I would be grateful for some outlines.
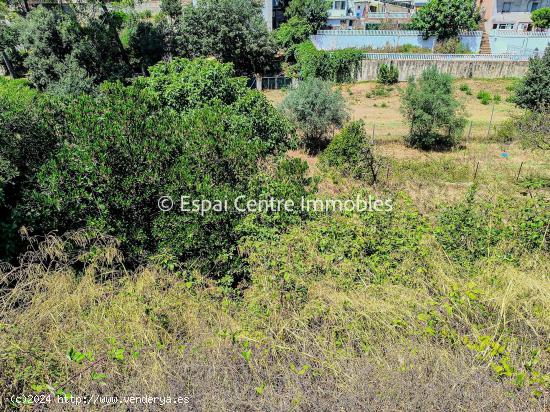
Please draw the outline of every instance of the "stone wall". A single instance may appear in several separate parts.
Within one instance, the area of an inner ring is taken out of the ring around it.
[[[399,71],[399,81],[406,81],[410,76],[417,77],[427,68],[434,65],[440,70],[457,78],[498,78],[521,77],[525,75],[528,65],[528,61],[448,61],[426,60],[389,60],[364,60],[362,64],[362,68],[357,81],[376,80],[379,66],[384,63],[389,64],[392,62],[396,65]]]

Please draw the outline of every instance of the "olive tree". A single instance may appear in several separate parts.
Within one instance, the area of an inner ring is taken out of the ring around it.
[[[418,80],[410,79],[402,99],[402,110],[410,125],[410,129],[406,141],[410,146],[425,149],[443,149],[452,147],[458,144],[465,125],[465,119],[457,113],[461,104],[452,96],[452,77],[439,71],[433,66],[424,71]]]
[[[343,98],[339,90],[332,90],[332,83],[315,78],[309,78],[299,83],[297,87],[289,92],[282,104],[282,109],[287,115],[296,125],[302,134],[302,140],[306,148],[314,151],[318,150],[324,146],[327,140],[327,132],[332,128],[337,127],[341,127],[348,116],[348,112]]]

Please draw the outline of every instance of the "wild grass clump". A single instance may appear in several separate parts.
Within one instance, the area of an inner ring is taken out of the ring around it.
[[[477,94],[477,99],[480,100],[481,104],[486,105],[488,105],[492,99],[490,93],[484,90],[480,90]]]

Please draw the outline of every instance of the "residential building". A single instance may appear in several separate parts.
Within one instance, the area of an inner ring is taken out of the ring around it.
[[[413,0],[391,0],[387,1],[369,0],[333,0],[327,21],[327,26],[334,28],[364,28],[367,23],[404,23],[410,21],[411,17],[414,12]]]
[[[523,31],[533,31],[531,16],[531,12],[540,8],[546,7],[550,7],[550,0],[479,0],[479,5],[482,11],[482,15],[485,21],[484,28],[486,32],[495,29],[499,29]]]

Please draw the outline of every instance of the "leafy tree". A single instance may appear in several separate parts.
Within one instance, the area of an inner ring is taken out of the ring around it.
[[[424,71],[417,82],[411,78],[402,99],[402,110],[410,124],[410,130],[406,140],[409,145],[425,149],[438,149],[449,148],[458,144],[465,125],[465,119],[458,115],[459,104],[452,94],[452,76],[438,72],[437,67],[433,66]]]
[[[159,253],[185,260],[194,260],[208,271],[220,275],[236,275],[242,272],[241,258],[237,252],[239,233],[236,228],[247,213],[231,209],[224,213],[209,212],[204,214],[179,211],[179,196],[188,196],[192,199],[227,200],[230,206],[238,195],[247,195],[253,186],[252,181],[259,172],[260,161],[287,149],[289,133],[285,120],[269,104],[263,95],[247,88],[242,79],[236,79],[230,65],[208,60],[191,61],[177,59],[170,63],[161,63],[151,69],[151,77],[139,79],[131,86],[105,83],[96,97],[82,96],[68,106],[58,129],[64,144],[38,172],[34,188],[28,191],[19,209],[38,231],[44,232],[53,229],[64,231],[87,226],[112,234],[119,238],[135,263],[150,255]],[[157,201],[163,195],[171,196],[175,203],[174,213],[161,213]],[[231,276],[224,280],[231,283]]]
[[[66,13],[58,9],[49,10],[43,7],[38,7],[30,12],[20,23],[20,34],[19,38],[22,48],[28,52],[25,59],[25,65],[28,69],[30,79],[39,89],[62,93],[71,93],[90,92],[96,84],[108,79],[123,78],[129,74],[129,68],[120,52],[117,41],[113,37],[113,26],[117,24],[116,16],[111,14],[89,17],[81,24],[75,13]]]
[[[308,39],[310,35],[314,33],[314,29],[311,24],[302,18],[295,16],[293,16],[286,22],[281,25],[274,33],[275,41],[279,47],[285,50],[286,60],[294,60],[294,51],[297,46]]]
[[[543,56],[541,57],[536,56],[529,61],[528,71],[517,88],[514,99],[516,104],[521,107],[533,110],[537,110],[542,107],[546,107],[550,106],[550,47],[547,47]]]
[[[275,53],[275,45],[268,31],[262,16],[261,6],[249,0],[198,0],[197,5],[186,5],[179,27],[179,32],[176,40],[179,54],[185,57],[212,56],[223,62],[232,62],[238,74],[260,73],[270,67]]]
[[[123,34],[124,43],[128,50],[131,62],[138,67],[142,74],[145,75],[147,67],[151,66],[161,60],[166,48],[162,26],[149,21],[141,20],[137,15],[133,15],[128,21],[124,29]]]
[[[282,104],[282,109],[287,115],[297,126],[301,130],[303,142],[308,149],[313,150],[318,150],[324,145],[329,129],[335,127],[341,127],[348,116],[344,100],[340,91],[333,91],[330,83],[316,78],[309,78],[299,83],[296,89],[292,90],[286,97]]]
[[[427,4],[418,10],[413,16],[411,24],[411,29],[420,30],[428,37],[433,35],[442,40],[448,39],[457,36],[462,30],[473,30],[477,28],[481,20],[480,12],[475,0],[430,0]]]
[[[12,58],[15,53],[15,47],[17,43],[17,34],[8,18],[9,14],[10,14],[7,5],[0,3],[0,53],[1,55],[0,64],[4,66],[8,74],[15,78],[16,72],[12,61]]]
[[[178,20],[182,15],[183,10],[182,7],[181,0],[161,0],[160,4],[160,8],[162,12],[168,16],[174,21]]]
[[[273,152],[290,144],[289,135],[290,128],[288,123],[260,92],[246,88],[246,79],[235,77],[235,71],[232,64],[223,64],[211,59],[196,59],[190,60],[176,57],[171,63],[160,63],[150,68],[150,77],[138,79],[137,84],[141,84],[152,91],[163,107],[168,107],[180,112],[188,111],[198,107],[210,106],[215,102],[230,106],[238,113],[249,119],[257,139],[261,140]]]
[[[361,120],[351,122],[344,127],[341,132],[336,135],[321,155],[321,160],[323,164],[341,169],[345,175],[360,178],[366,178],[371,184],[376,183],[381,163],[380,159],[375,156],[373,148],[366,133],[364,122]]]
[[[536,10],[531,13],[531,20],[532,20],[535,27],[544,29],[546,28],[550,28],[550,7],[544,7],[546,8],[541,8]]]
[[[311,26],[314,32],[316,31],[324,25],[328,16],[328,12],[331,2],[326,0],[291,0],[285,11],[285,16],[290,19],[294,17],[307,21]]]

